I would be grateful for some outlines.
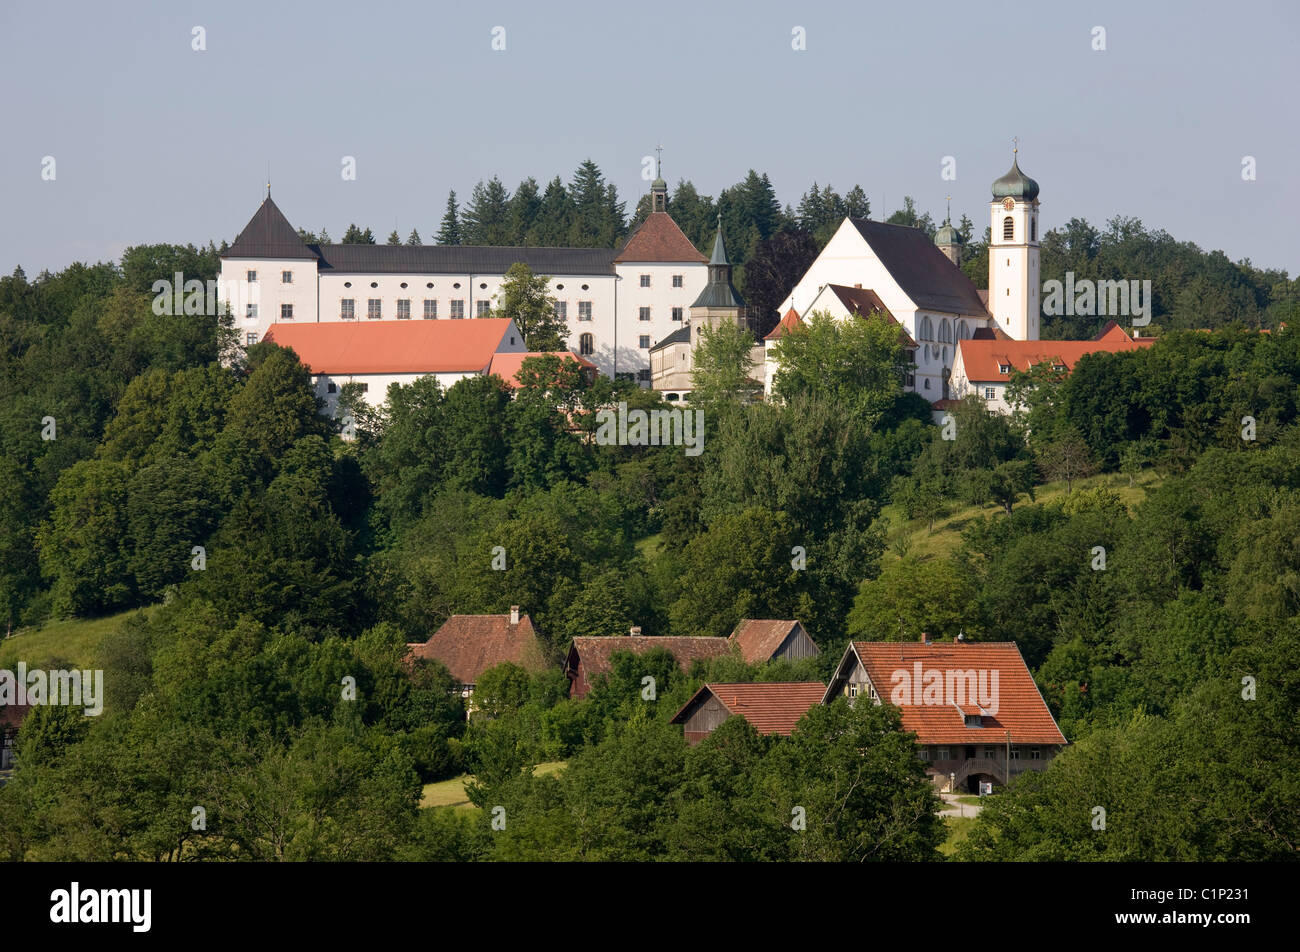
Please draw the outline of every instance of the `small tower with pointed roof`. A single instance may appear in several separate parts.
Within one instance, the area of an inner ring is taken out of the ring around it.
[[[960,234],[951,222],[950,196],[949,195],[947,216],[943,225],[938,230],[935,237],[935,243],[944,254],[956,266],[960,266],[963,241]]]
[[[711,257],[708,263],[708,282],[690,308],[690,318],[692,346],[698,342],[700,332],[704,326],[716,326],[724,322],[730,322],[742,327],[747,327],[747,309],[745,303],[732,284],[732,267],[727,258],[722,230],[721,215],[719,213],[716,235]]]
[[[656,146],[656,177],[651,186],[651,212],[666,212],[667,184],[661,173],[662,146]]]

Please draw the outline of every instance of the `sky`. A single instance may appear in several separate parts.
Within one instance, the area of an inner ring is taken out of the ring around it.
[[[941,222],[949,193],[955,221],[967,213],[981,235],[989,219],[989,184],[1010,167],[1013,137],[1019,137],[1021,169],[1039,182],[1045,230],[1080,216],[1098,227],[1118,214],[1258,266],[1300,271],[1300,129],[1296,99],[1300,84],[1300,2],[1264,2],[878,3],[750,0],[746,2],[367,2],[78,2],[4,0],[0,5],[0,85],[9,108],[0,145],[0,273],[56,271],[75,261],[117,260],[131,244],[232,242],[264,196],[269,164],[273,198],[292,224],[339,238],[353,221],[377,235],[436,232],[450,188],[466,199],[476,182],[498,174],[510,190],[526,176],[570,179],[581,160],[594,159],[631,209],[648,187],[642,159],[663,145],[663,172],[670,186],[685,178],[713,197],[754,169],[768,174],[782,203],[794,205],[814,181],[843,191],[860,183],[878,220],[900,208],[905,194]],[[355,179],[342,176],[346,156],[355,159]],[[1254,179],[1242,179],[1247,156],[1253,157]]]

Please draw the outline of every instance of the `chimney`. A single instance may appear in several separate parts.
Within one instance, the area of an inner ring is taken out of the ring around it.
[[[519,624],[520,616],[520,608],[517,604],[510,606],[510,625],[514,626]]]
[[[863,285],[859,282],[860,283],[855,283],[854,287],[857,289],[861,289]]]
[[[929,633],[923,632],[920,639],[922,644],[928,646],[930,643],[930,638]]]
[[[642,632],[641,626],[633,626],[630,628],[629,635],[631,637],[637,637],[641,636]]]

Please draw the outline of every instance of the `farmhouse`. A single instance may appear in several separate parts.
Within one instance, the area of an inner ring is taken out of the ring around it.
[[[816,656],[820,651],[798,620],[742,619],[728,639],[735,647],[747,664],[757,664],[777,658],[797,659]]]
[[[570,697],[584,698],[599,681],[613,672],[613,658],[616,653],[627,652],[639,655],[657,648],[664,649],[671,653],[681,669],[687,672],[695,661],[727,656],[733,652],[728,639],[717,637],[642,636],[640,627],[632,627],[628,636],[578,637],[573,640],[564,664],[564,673],[571,682]]]
[[[979,792],[980,782],[1001,785],[1027,770],[1041,770],[1067,743],[1032,678],[1015,643],[933,643],[924,637],[920,642],[851,642],[825,691],[824,702],[843,695],[852,705],[865,696],[872,703],[893,703],[902,710],[902,729],[915,733],[919,752],[935,785],[945,791]]]
[[[707,683],[679,710],[669,723],[683,725],[685,739],[689,745],[696,745],[730,717],[739,716],[749,721],[760,734],[788,736],[808,710],[822,701],[826,688],[821,682],[768,682],[764,683]]]
[[[512,606],[509,615],[452,615],[426,643],[408,643],[408,658],[437,660],[446,666],[455,680],[462,697],[470,698],[480,675],[491,667],[507,662],[516,664],[530,671],[541,671],[547,666],[543,648],[529,616],[520,614],[519,606]]]
[[[30,705],[22,704],[0,704],[0,770],[7,770],[13,766],[13,753],[19,728],[30,709]]]

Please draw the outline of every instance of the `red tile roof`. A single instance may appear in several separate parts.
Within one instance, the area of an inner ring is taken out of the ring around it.
[[[540,642],[528,614],[522,614],[517,625],[510,625],[510,615],[452,615],[426,643],[408,644],[408,657],[433,659],[442,662],[459,684],[475,684],[483,671],[504,662],[512,662],[531,671],[542,670],[546,663]]]
[[[750,664],[760,663],[771,659],[786,639],[799,624],[798,620],[742,619],[728,640],[738,647],[743,659]]]
[[[732,652],[728,639],[718,637],[640,636],[608,636],[604,637],[575,637],[566,662],[566,672],[575,673],[581,660],[588,683],[594,683],[596,678],[608,675],[612,670],[612,656],[617,652],[631,652],[639,655],[655,648],[663,648],[671,653],[683,671],[688,671],[694,661],[726,656]]]
[[[776,340],[783,336],[796,326],[801,320],[799,315],[795,309],[791,307],[772,330],[765,336],[764,340]]]
[[[500,346],[509,346],[510,335],[521,345],[522,337],[512,321],[503,317],[458,320],[428,320],[340,321],[301,324],[275,323],[263,339],[294,350],[303,364],[316,374],[372,374],[393,373],[484,372]]]
[[[10,728],[16,730],[21,724],[29,712],[31,705],[23,704],[0,704],[0,728]]]
[[[789,736],[798,722],[810,708],[821,702],[827,686],[817,682],[764,682],[760,683],[706,683],[672,718],[671,723],[684,723],[699,705],[711,696],[716,697],[731,714],[743,717],[752,724],[760,734]]]
[[[1125,335],[1125,339],[1118,339],[1112,336],[1102,340],[1084,341],[1049,341],[979,340],[969,339],[960,341],[958,346],[967,379],[975,383],[994,382],[1008,382],[1012,370],[1027,371],[1031,365],[1047,361],[1064,364],[1068,372],[1081,357],[1092,352],[1115,353],[1146,348],[1155,342],[1153,338],[1133,340]],[[1004,373],[1000,368],[1004,366],[1010,368]]]
[[[705,263],[708,259],[696,249],[667,212],[652,212],[629,238],[614,260],[616,263],[631,262],[674,262]]]
[[[517,376],[525,359],[534,357],[551,356],[574,360],[583,368],[593,372],[597,370],[596,365],[585,358],[570,351],[560,351],[556,352],[535,352],[497,353],[493,355],[487,369],[487,374],[494,374],[502,378],[510,388],[516,388],[520,385]]]
[[[948,671],[989,671],[985,684],[992,688],[992,672],[999,674],[995,699],[996,714],[985,714],[982,727],[968,727],[952,698],[943,698],[943,703],[900,704],[903,730],[916,732],[918,744],[964,744],[1005,742],[1008,729],[1013,743],[1062,745],[1066,742],[1041,695],[1014,642],[950,643],[924,645],[918,642],[852,642],[826,696],[842,687],[843,670],[852,653],[860,660],[883,703],[892,701],[894,686],[913,683],[918,663],[923,679],[929,671],[939,671],[945,680]],[[979,713],[978,705],[967,703],[968,713]]]

